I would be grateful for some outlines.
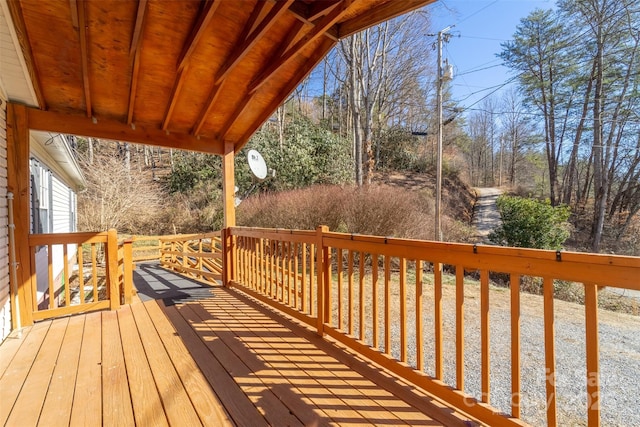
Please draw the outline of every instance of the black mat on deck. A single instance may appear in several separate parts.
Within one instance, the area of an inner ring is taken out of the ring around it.
[[[157,263],[137,263],[136,268],[133,272],[133,281],[139,297],[142,301],[146,301],[154,299],[163,299],[166,305],[172,305],[184,302],[198,300],[211,297],[210,286],[163,268]]]

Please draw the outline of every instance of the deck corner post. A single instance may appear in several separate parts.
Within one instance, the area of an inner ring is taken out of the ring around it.
[[[29,244],[30,218],[30,146],[27,108],[23,105],[7,102],[7,136],[6,134],[7,150],[7,191],[13,193],[14,237],[16,274],[14,276],[16,283],[9,288],[15,290],[14,301],[17,296],[18,311],[20,316],[19,323],[17,318],[12,319],[12,325],[29,326],[33,324],[33,311],[32,276],[36,274],[32,267],[32,258]],[[12,318],[18,313],[12,312]]]
[[[328,226],[321,225],[316,228],[316,258],[317,296],[316,300],[317,306],[317,335],[324,336],[325,310],[325,304],[324,300],[325,296],[325,284],[327,281],[325,275],[325,255],[326,249],[323,242],[324,234],[329,231]]]
[[[120,306],[120,296],[118,278],[118,255],[117,232],[115,229],[109,229],[107,233],[106,262],[106,266],[108,285],[108,291],[110,303],[110,310],[117,310]]]

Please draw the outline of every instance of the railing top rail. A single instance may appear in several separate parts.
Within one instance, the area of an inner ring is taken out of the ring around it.
[[[195,234],[189,234],[166,236],[158,236],[158,240],[164,242],[183,241],[203,239],[221,237],[221,231],[214,231],[214,232]]]
[[[555,279],[620,287],[640,290],[640,257],[621,256],[604,254],[588,254],[582,253],[480,245],[437,242],[335,233],[323,233],[323,245],[333,247],[412,259],[418,259],[497,272],[520,274],[541,277],[551,277]]]
[[[231,235],[258,238],[267,238],[275,240],[287,240],[295,236],[299,238],[308,238],[310,243],[317,236],[316,231],[288,229],[280,229],[278,228],[274,229],[264,228],[242,227],[231,227],[230,229]]]
[[[35,246],[55,244],[73,244],[96,243],[103,243],[107,241],[108,232],[81,232],[77,233],[65,233],[43,234],[29,234],[29,242],[30,246]]]
[[[324,233],[324,237],[349,241],[353,241],[388,245],[405,246],[438,251],[450,251],[466,253],[471,252],[493,255],[512,256],[534,259],[592,263],[602,265],[627,266],[640,269],[640,257],[608,254],[585,253],[560,250],[562,251],[513,247],[508,247],[480,244],[452,243],[410,239],[332,232]]]

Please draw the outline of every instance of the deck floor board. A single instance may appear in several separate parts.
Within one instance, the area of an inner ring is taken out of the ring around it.
[[[21,338],[12,338],[0,347],[0,425],[60,425],[83,426],[115,425],[264,426],[346,426],[464,425],[462,416],[451,416],[454,411],[430,401],[428,395],[344,349],[317,336],[313,330],[279,314],[236,290],[216,287],[198,294],[198,298],[154,300],[126,305],[115,311],[97,312],[42,322],[24,330]],[[444,424],[432,417],[443,412]]]
[[[130,387],[131,397],[136,425],[149,425],[161,427],[169,425],[163,409],[161,400],[151,370],[149,366],[140,336],[130,306],[123,306],[117,315],[121,331],[130,331],[121,335],[125,361]]]
[[[33,425],[37,423],[59,354],[68,322],[68,318],[54,320],[49,328],[46,336],[43,341],[26,378],[19,395],[16,400],[14,408],[7,421],[7,425]]]
[[[53,420],[60,425],[68,425],[70,419],[73,400],[73,396],[74,388],[69,386],[69,384],[75,384],[84,328],[85,316],[76,316],[69,319],[69,321],[58,357],[58,361],[55,367],[42,410],[40,414],[40,420]]]

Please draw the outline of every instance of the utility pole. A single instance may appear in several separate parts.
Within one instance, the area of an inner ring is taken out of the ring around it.
[[[452,25],[438,32],[437,37],[437,110],[438,123],[437,142],[437,154],[436,177],[436,188],[434,240],[438,241],[442,241],[441,217],[442,181],[443,134],[443,86],[444,80],[442,62],[442,58],[443,36],[454,26]]]

